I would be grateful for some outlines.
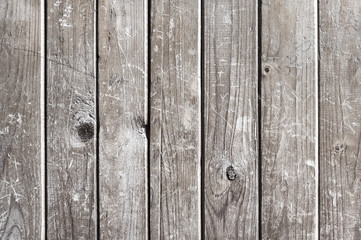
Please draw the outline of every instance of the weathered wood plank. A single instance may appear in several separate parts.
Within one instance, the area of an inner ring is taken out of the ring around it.
[[[151,80],[150,153],[150,180],[151,185],[150,230],[152,239],[198,239],[200,235],[200,191],[200,122],[200,59],[199,52],[200,48],[199,39],[200,32],[199,23],[200,18],[199,11],[199,1],[174,1],[152,0],[151,5]]]
[[[147,138],[146,134],[147,116],[147,88],[146,51],[147,21],[145,9],[147,8],[146,1],[139,1],[127,0],[123,1],[99,0],[98,36],[99,42],[99,106],[100,128],[99,148],[100,160],[99,164],[100,170],[100,196],[100,239],[147,239]]]
[[[317,103],[316,72],[315,47],[317,43],[315,39],[316,26],[315,20],[316,8],[313,0],[280,1],[264,0],[262,4],[262,97],[261,127],[262,131],[261,140],[262,172],[262,239],[313,239],[317,236],[316,223],[317,206],[316,197],[316,171],[317,165],[316,150],[317,138],[316,134],[317,114],[316,109]]]
[[[40,37],[41,33],[40,24],[40,1],[13,0],[15,1],[0,1],[0,87],[1,91],[0,104],[0,239],[40,239],[41,229],[41,182],[40,171],[41,165],[40,153],[41,135],[40,118]]]
[[[205,173],[204,183],[205,187],[205,239],[258,239],[258,101],[257,94],[258,90],[257,33],[257,12],[258,6],[257,1],[205,0],[204,5],[204,87],[203,91],[204,99],[204,131],[205,153],[204,157]]]
[[[332,1],[321,0],[319,4],[320,14],[320,121],[320,239],[361,239],[361,184],[361,161],[360,157],[361,125],[360,115],[361,109],[361,32],[361,2],[357,0]]]
[[[95,197],[94,190],[95,182],[95,143],[94,134],[96,126],[95,115],[95,87],[94,64],[95,60],[94,33],[94,1],[86,0],[48,0],[47,5],[47,146],[47,189],[48,197],[47,218],[48,224],[47,239],[94,239],[96,226]]]

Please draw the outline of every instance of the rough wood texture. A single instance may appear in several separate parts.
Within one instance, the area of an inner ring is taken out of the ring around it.
[[[257,1],[205,0],[204,5],[204,87],[203,91],[204,99],[204,121],[205,153],[204,157],[205,185],[204,199],[205,203],[205,239],[257,239],[258,235],[258,118],[257,47]]]
[[[95,111],[94,42],[94,1],[86,0],[48,0],[47,5],[47,113],[47,186],[48,198],[47,219],[48,223],[47,235],[48,239],[95,239],[96,217],[94,196],[95,158],[95,147],[94,132],[96,127],[95,118]]]
[[[147,116],[146,108],[147,94],[147,81],[145,51],[145,42],[147,26],[145,12],[145,1],[139,1],[127,0],[123,1],[99,0],[98,36],[99,40],[99,99],[100,137],[99,142],[100,166],[100,239],[147,239],[147,231],[147,138],[146,134]]]
[[[262,239],[314,239],[317,234],[315,227],[317,206],[316,199],[316,169],[317,165],[316,150],[316,102],[315,53],[315,17],[316,11],[313,0],[298,0],[294,1],[282,0],[277,1],[267,0],[262,2],[262,117],[261,121],[262,191]]]
[[[200,17],[198,1],[174,1],[152,0],[151,5],[151,66],[151,93],[150,164],[151,191],[150,228],[152,239],[198,239],[200,235],[200,168],[201,164],[200,159],[200,97],[199,34],[198,21]]]
[[[15,1],[0,1],[0,96],[0,217],[0,239],[40,239],[41,216],[40,211],[41,204],[40,195],[41,191],[40,168],[40,50],[40,1],[13,0]]]
[[[360,83],[361,77],[361,2],[357,0],[332,1],[320,0],[320,11],[320,239],[361,239],[361,163],[360,159],[361,123],[360,117],[361,105],[361,87]]]

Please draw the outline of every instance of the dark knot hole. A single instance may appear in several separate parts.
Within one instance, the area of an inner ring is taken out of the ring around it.
[[[77,128],[77,131],[78,135],[81,140],[81,141],[85,142],[93,138],[94,134],[94,127],[93,123],[89,122],[83,122],[85,123],[81,123]]]
[[[226,171],[227,178],[231,181],[235,180],[235,179],[237,176],[236,172],[233,166],[229,166]]]

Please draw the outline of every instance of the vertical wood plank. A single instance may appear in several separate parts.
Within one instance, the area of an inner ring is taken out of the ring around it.
[[[316,227],[317,222],[316,217],[317,206],[316,199],[316,169],[317,165],[316,150],[316,120],[317,116],[316,107],[317,101],[315,69],[317,63],[315,59],[315,48],[316,44],[315,35],[315,15],[317,11],[313,0],[280,1],[264,0],[262,4],[262,98],[261,126],[262,132],[261,138],[262,172],[262,239],[312,239],[317,236]]]
[[[199,53],[200,49],[199,38],[200,33],[199,24],[200,17],[199,12],[199,1],[176,1],[152,0],[151,5],[151,77],[150,156],[151,205],[150,210],[150,223],[151,239],[199,239],[201,230],[200,221],[200,165],[200,78]]]
[[[98,36],[99,64],[99,106],[100,128],[99,150],[100,184],[100,239],[147,239],[147,138],[146,134],[147,116],[147,80],[145,39],[147,35],[146,10],[146,1],[139,1],[127,0],[123,1],[99,0]]]
[[[94,167],[96,158],[94,132],[96,127],[95,108],[94,43],[94,0],[48,0],[47,5],[47,146],[47,191],[48,195],[47,208],[47,239],[95,239],[96,220],[94,186],[95,172]]]
[[[41,204],[40,147],[41,143],[40,104],[40,38],[41,31],[40,26],[41,5],[39,0],[30,1],[22,0],[0,1],[0,87],[1,91],[0,104],[0,239],[40,239],[41,229]]]
[[[361,77],[361,2],[357,0],[332,1],[320,0],[319,4],[320,20],[320,85],[320,239],[361,239],[361,233],[361,163],[360,158],[361,122],[360,118],[361,104],[361,87],[360,83]]]
[[[258,88],[257,34],[258,30],[257,20],[258,6],[257,1],[205,0],[204,5],[204,54],[203,58],[204,66],[204,133],[205,151],[204,155],[205,177],[204,181],[205,187],[205,239],[258,239],[258,100],[257,96]]]

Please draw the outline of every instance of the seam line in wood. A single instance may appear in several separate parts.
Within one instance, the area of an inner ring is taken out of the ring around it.
[[[41,54],[40,67],[40,106],[40,113],[41,121],[40,119],[41,129],[40,133],[41,139],[40,153],[41,159],[41,168],[40,166],[41,174],[41,239],[44,240],[46,239],[46,211],[45,213],[46,207],[46,171],[45,173],[46,159],[45,147],[46,141],[45,120],[46,116],[45,112],[46,104],[45,88],[46,86],[45,82],[46,78],[45,56],[46,46],[45,48],[46,40],[46,32],[45,27],[46,29],[45,6],[45,0],[41,0],[40,3],[41,7],[40,8],[41,13],[40,20],[40,25],[41,31],[40,46],[41,46],[40,50]]]
[[[318,56],[318,44],[319,40],[318,35],[318,0],[314,0],[314,8],[315,14],[314,12],[315,19],[314,17],[315,24],[314,22],[315,30],[315,44],[314,42],[315,48],[315,72],[314,70],[315,78],[315,114],[315,138],[316,136],[315,143],[315,179],[316,183],[315,192],[316,190],[315,197],[316,212],[315,215],[315,239],[318,240],[319,238],[319,121],[319,96],[318,92],[319,94],[318,61],[319,63]]]
[[[150,0],[144,0],[144,20],[143,18],[145,28],[144,31],[144,77],[144,119],[146,136],[144,156],[144,171],[146,175],[144,179],[147,190],[145,194],[145,225],[146,231],[145,235],[147,239],[150,239],[150,186],[150,157],[150,104],[150,94],[151,88],[150,69],[150,58],[151,54],[150,49],[150,14]]]
[[[100,204],[99,199],[99,125],[100,127],[99,120],[99,88],[98,59],[98,0],[95,0],[94,3],[94,34],[93,38],[95,39],[94,44],[94,55],[95,55],[93,59],[94,63],[95,89],[95,118],[96,124],[95,129],[95,145],[94,178],[95,176],[94,185],[95,183],[94,190],[94,196],[95,204],[94,204],[96,216],[95,219],[95,238],[98,240],[100,239],[100,220],[99,222],[100,217],[99,204]]]
[[[258,143],[257,141],[258,147],[258,179],[257,177],[258,183],[258,233],[257,238],[262,240],[262,151],[261,147],[262,141],[261,141],[262,113],[261,103],[262,103],[261,99],[262,79],[262,0],[257,1],[257,5],[258,3],[257,10],[257,31],[256,37],[258,38],[256,41],[258,45],[257,51],[257,61],[258,67],[257,65],[258,73],[257,78],[258,82],[257,84],[258,90],[257,88],[258,99],[257,103],[258,123],[257,129],[258,133]]]
[[[202,26],[202,0],[198,0],[198,67],[198,89],[199,93],[198,102],[198,117],[199,115],[198,128],[198,160],[199,164],[198,171],[198,185],[200,188],[198,192],[198,225],[200,229],[198,239],[202,240],[202,233],[204,230],[202,218],[203,210],[203,201],[202,195],[203,191],[202,176],[203,169],[202,168],[202,131],[203,123],[202,104],[203,100],[202,87],[201,80],[202,82],[202,69],[203,71],[202,64]]]

